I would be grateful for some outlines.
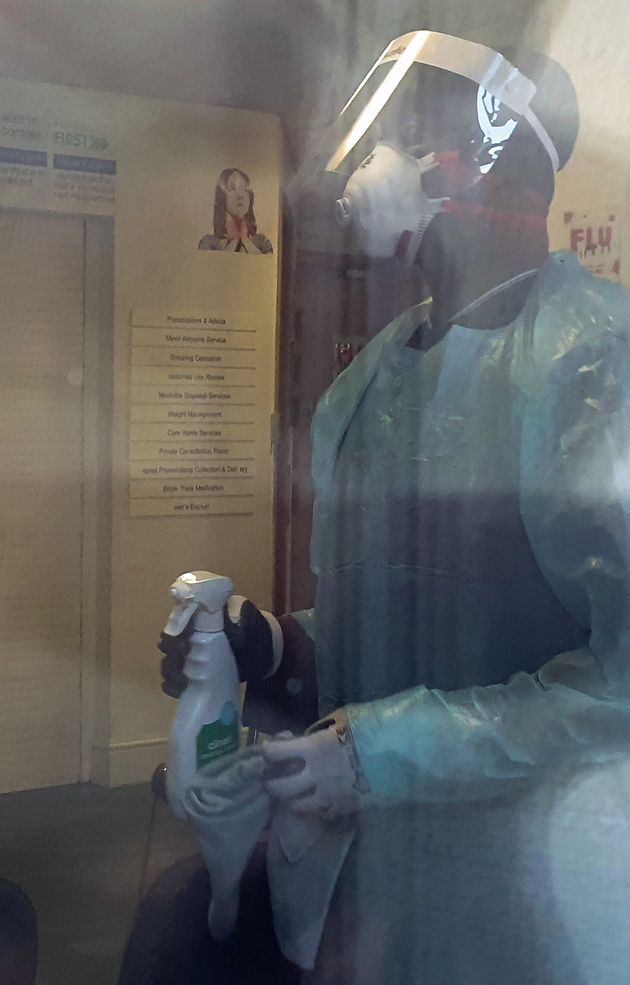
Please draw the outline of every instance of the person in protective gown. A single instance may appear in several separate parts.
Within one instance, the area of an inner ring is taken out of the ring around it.
[[[346,109],[328,167],[351,173],[337,207],[370,256],[398,255],[419,262],[433,298],[405,312],[371,341],[322,398],[313,425],[313,479],[316,493],[312,553],[317,589],[314,611],[280,617],[283,652],[272,646],[272,622],[249,601],[236,600],[225,622],[243,679],[249,680],[245,711],[250,723],[271,734],[290,729],[295,736],[262,744],[260,784],[272,817],[266,865],[278,948],[260,979],[342,985],[612,985],[626,978],[630,946],[624,923],[630,897],[627,850],[630,731],[630,296],[621,286],[595,279],[571,253],[548,254],[546,219],[556,173],[570,157],[579,124],[574,90],[563,68],[544,56],[497,52],[445,35],[416,32],[392,42]],[[211,947],[200,981],[241,981],[236,954],[249,948],[245,898],[226,972]],[[164,642],[165,691],[179,694],[185,640]]]

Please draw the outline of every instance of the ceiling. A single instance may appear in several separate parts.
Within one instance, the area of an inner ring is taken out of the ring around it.
[[[460,33],[490,23],[504,22],[512,33],[522,31],[533,8],[541,8],[548,0],[476,0],[473,8],[456,0],[0,0],[0,75],[152,97],[201,102],[273,112],[283,119],[290,144],[300,146],[305,130],[317,120],[336,114],[350,90],[390,39],[400,33],[421,27]]]
[[[287,0],[133,0],[3,0],[0,9],[0,74],[31,79],[146,96],[234,105],[282,112],[289,90],[287,74],[292,72],[296,38]],[[313,29],[307,3],[304,27],[310,36]]]

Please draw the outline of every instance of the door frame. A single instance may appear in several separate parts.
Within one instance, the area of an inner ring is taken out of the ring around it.
[[[110,700],[110,610],[111,588],[113,377],[114,313],[114,219],[109,217],[82,216],[84,224],[84,252],[83,425],[82,448],[83,477],[82,512],[82,583],[80,701],[80,780],[87,783],[92,777],[94,744],[100,727],[108,728]]]
[[[102,686],[107,689],[107,709],[109,709],[109,641],[111,565],[112,467],[114,301],[114,218],[58,211],[0,206],[0,212],[49,218],[74,218],[83,224],[83,349],[81,466],[82,481],[81,500],[81,584],[79,744],[79,782],[90,780],[92,771],[92,749],[97,726],[97,703]]]

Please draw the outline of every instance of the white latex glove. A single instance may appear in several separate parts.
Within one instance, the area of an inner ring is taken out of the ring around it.
[[[354,813],[362,807],[370,788],[360,764],[350,727],[344,712],[338,711],[314,725],[305,736],[298,738],[267,741],[261,748],[267,767],[264,786],[268,793],[296,813],[316,813],[328,820]]]

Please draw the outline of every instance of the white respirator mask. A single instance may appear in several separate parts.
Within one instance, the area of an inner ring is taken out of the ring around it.
[[[399,254],[408,263],[413,263],[422,239],[431,221],[443,208],[447,198],[429,198],[422,188],[422,175],[437,166],[435,155],[430,153],[419,159],[385,142],[380,142],[350,177],[346,185],[343,197],[337,201],[337,215],[341,222],[352,225],[361,247],[368,256],[375,258],[389,258]]]
[[[358,242],[369,257],[384,258],[398,256],[413,264],[430,222],[441,211],[457,206],[457,196],[491,173],[519,129],[519,121],[524,120],[547,153],[554,173],[561,168],[558,150],[531,105],[538,87],[496,50],[461,38],[428,31],[415,31],[392,40],[340,112],[324,143],[325,171],[341,175],[350,173],[343,196],[337,201],[337,214],[344,223],[352,224]],[[423,183],[423,175],[437,167],[443,169],[437,180]],[[452,198],[431,198],[424,189],[432,187],[443,194],[446,190]],[[401,148],[424,149],[424,156],[416,157]],[[431,147],[438,153],[425,153]],[[364,162],[352,171],[362,157]]]

